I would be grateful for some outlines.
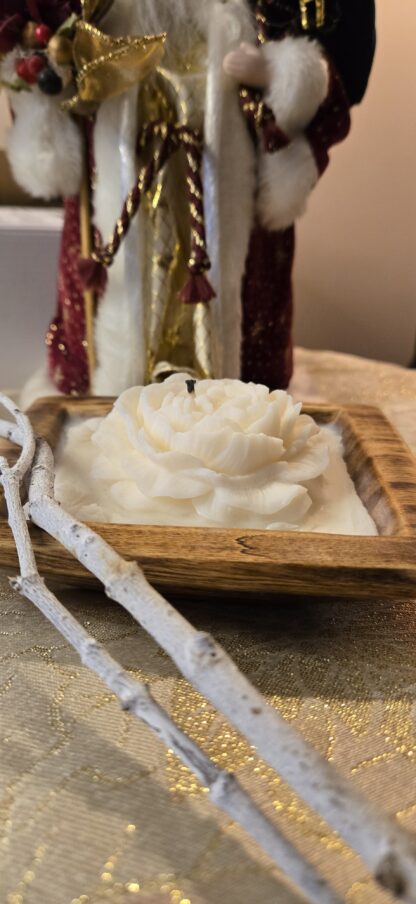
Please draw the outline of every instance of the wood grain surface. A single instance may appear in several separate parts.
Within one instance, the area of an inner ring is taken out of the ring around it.
[[[220,591],[261,596],[283,592],[297,595],[365,598],[377,594],[381,597],[406,598],[416,592],[416,463],[408,448],[379,410],[368,406],[337,407],[333,405],[304,405],[304,411],[321,423],[336,422],[342,431],[346,462],[358,493],[377,524],[379,537],[364,537],[297,532],[102,524],[93,525],[95,530],[124,556],[138,561],[150,581],[165,592],[210,593]],[[114,399],[54,397],[37,401],[29,413],[34,428],[55,448],[68,417],[105,415],[111,408]],[[86,585],[95,583],[95,579],[56,541],[32,525],[31,532],[40,573],[69,584]],[[0,564],[16,572],[17,560],[12,537],[4,513],[0,517]],[[10,445],[0,440],[0,454],[10,454]]]

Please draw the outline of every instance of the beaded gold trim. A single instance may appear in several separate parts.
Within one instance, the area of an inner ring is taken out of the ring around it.
[[[302,29],[306,31],[312,28],[322,28],[325,23],[325,0],[299,0],[301,17],[301,23]]]

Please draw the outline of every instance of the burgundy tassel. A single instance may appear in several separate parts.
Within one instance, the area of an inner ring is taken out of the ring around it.
[[[196,304],[200,302],[208,302],[217,296],[214,290],[204,273],[191,273],[189,278],[182,290],[180,294],[181,301],[186,304]]]
[[[89,289],[98,290],[102,289],[106,279],[106,269],[104,264],[100,261],[96,261],[92,258],[80,258],[78,267],[81,284],[83,289]]]

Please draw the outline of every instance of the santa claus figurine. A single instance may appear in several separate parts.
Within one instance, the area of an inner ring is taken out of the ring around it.
[[[31,383],[25,398],[52,392],[116,395],[131,385],[158,380],[179,369],[199,377],[234,377],[285,389],[292,373],[292,274],[295,220],[304,212],[308,197],[328,163],[328,149],[348,135],[350,106],[362,100],[374,53],[374,0],[124,0],[0,0],[0,52],[4,52],[2,77],[9,87],[14,120],[7,149],[16,180],[37,198],[64,198],[65,215],[59,271],[57,311],[47,331],[48,370]]]

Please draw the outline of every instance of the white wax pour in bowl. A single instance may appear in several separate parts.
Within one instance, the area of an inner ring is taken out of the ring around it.
[[[234,380],[194,380],[186,374],[174,374],[163,383],[131,388],[122,394],[107,417],[89,419],[68,427],[58,458],[56,495],[72,513],[83,520],[119,523],[139,523],[213,527],[232,527],[271,530],[301,530],[350,534],[377,534],[376,526],[356,493],[343,459],[341,437],[336,427],[319,427],[284,390],[270,391],[266,386]]]

